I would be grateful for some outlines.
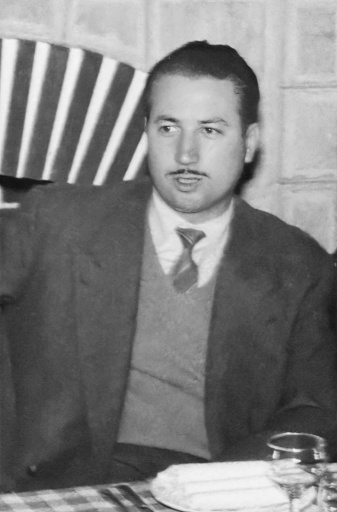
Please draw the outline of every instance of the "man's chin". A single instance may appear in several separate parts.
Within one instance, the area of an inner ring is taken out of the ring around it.
[[[174,204],[169,205],[179,214],[186,220],[192,223],[199,223],[207,220],[210,214],[210,210],[208,208],[204,208],[198,205]]]
[[[199,213],[204,210],[203,209],[200,205],[192,203],[188,203],[179,201],[173,201],[170,203],[168,203],[170,207],[174,209],[178,212],[184,214],[191,214],[191,215]]]
[[[220,201],[213,204],[208,204],[197,202],[191,203],[182,202],[174,201],[176,202],[166,203],[186,220],[192,223],[200,223],[208,221],[218,217],[224,213],[228,207],[230,203],[230,198],[228,202],[224,199],[223,201]]]
[[[170,191],[170,193],[164,194],[159,193],[168,206],[180,213],[187,214],[191,214],[199,212],[203,209],[202,202],[198,196],[197,198],[197,194],[180,192],[174,191]]]

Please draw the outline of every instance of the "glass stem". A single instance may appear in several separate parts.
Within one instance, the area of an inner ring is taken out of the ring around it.
[[[290,506],[291,512],[300,512],[301,509],[300,504],[300,499],[297,497],[291,497],[290,500]]]
[[[295,485],[291,487],[288,489],[288,493],[290,500],[290,504],[291,512],[300,512],[301,509],[300,504],[300,499],[302,495],[303,489],[301,485],[296,485],[295,483]]]

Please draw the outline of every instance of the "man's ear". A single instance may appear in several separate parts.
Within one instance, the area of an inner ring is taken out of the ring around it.
[[[259,145],[260,139],[260,132],[259,127],[257,123],[250,124],[246,132],[245,139],[246,150],[245,157],[245,163],[250,163],[253,159],[256,151]]]

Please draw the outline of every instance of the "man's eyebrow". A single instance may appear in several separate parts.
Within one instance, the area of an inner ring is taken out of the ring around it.
[[[168,115],[157,115],[159,116],[155,117],[154,122],[156,123],[164,121],[166,122],[177,123],[179,122],[179,120],[175,118]]]
[[[230,124],[224,119],[220,117],[216,117],[212,118],[198,121],[199,125],[214,124],[221,123],[226,125],[227,126]],[[179,119],[163,114],[165,115],[158,115],[154,120],[155,123],[166,122],[175,123],[175,124],[179,123]]]
[[[218,117],[213,118],[204,120],[201,120],[199,123],[203,125],[206,124],[211,124],[222,123],[227,125],[229,124],[225,119]]]

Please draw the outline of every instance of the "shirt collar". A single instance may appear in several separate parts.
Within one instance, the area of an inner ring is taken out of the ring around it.
[[[197,229],[204,232],[209,243],[223,238],[228,229],[229,224],[232,217],[234,206],[234,201],[232,200],[226,211],[216,218],[207,221],[202,223],[194,224],[189,222],[180,215],[177,211],[172,208],[163,200],[155,189],[153,189],[150,205],[150,223],[156,230],[159,243],[165,243],[166,240],[174,234],[177,227]]]

